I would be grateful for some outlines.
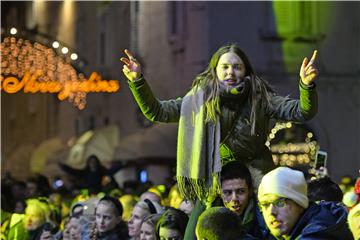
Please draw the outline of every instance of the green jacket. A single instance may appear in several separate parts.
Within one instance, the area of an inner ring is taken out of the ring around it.
[[[23,220],[25,215],[23,214],[12,213],[8,218],[6,223],[4,222],[3,221],[2,226],[1,239],[12,240],[25,240],[29,239],[27,231],[24,226]],[[6,229],[3,229],[4,225]]]
[[[304,122],[311,119],[317,113],[317,94],[315,84],[307,86],[300,82],[299,86],[300,92],[300,100],[279,96],[274,94],[271,99],[271,105],[261,99],[256,111],[257,116],[256,127],[256,136],[250,134],[251,127],[250,122],[250,112],[251,108],[250,101],[246,100],[240,104],[234,104],[227,104],[222,98],[220,123],[221,127],[221,136],[220,155],[222,159],[242,159],[246,164],[251,166],[264,172],[268,171],[274,167],[270,151],[265,145],[270,129],[270,120],[273,119],[287,121]],[[161,101],[154,96],[148,84],[143,77],[137,81],[129,82],[129,86],[139,106],[143,113],[149,120],[159,122],[178,122],[180,117],[180,112],[182,101],[181,97],[176,99]]]

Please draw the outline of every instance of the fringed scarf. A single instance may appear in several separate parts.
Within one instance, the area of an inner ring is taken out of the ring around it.
[[[199,88],[195,91],[194,88],[186,94],[182,101],[180,114],[177,147],[177,181],[180,194],[187,199],[194,200],[198,198],[202,201],[206,202],[216,194],[220,192],[220,186],[219,182],[221,169],[222,166],[220,156],[220,121],[218,120],[214,123],[205,121],[206,116],[205,107],[206,98],[204,89]],[[240,96],[243,92],[248,90],[244,85],[245,81],[241,81],[234,87],[225,87],[220,83],[220,90],[222,94],[226,93],[230,95],[236,95]]]
[[[211,193],[217,191],[218,176],[221,170],[220,151],[219,152],[220,140],[220,122],[213,123],[211,122],[206,123],[205,119],[206,115],[205,110],[205,93],[203,89],[199,88],[196,92],[193,88],[182,100],[181,111],[179,123],[177,150],[177,177],[178,187],[181,195],[187,199],[194,200],[198,197],[200,200],[205,201]]]

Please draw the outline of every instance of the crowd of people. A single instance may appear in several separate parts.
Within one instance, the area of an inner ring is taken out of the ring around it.
[[[1,225],[1,238],[18,240],[27,239],[35,240],[58,239],[114,239],[125,240],[129,239],[144,240],[191,239],[222,240],[257,239],[360,239],[360,177],[356,182],[352,179],[336,184],[329,176],[313,175],[301,168],[278,167],[264,175],[258,187],[254,185],[252,175],[247,166],[239,160],[227,162],[221,169],[220,187],[221,191],[208,206],[181,197],[176,182],[172,185],[156,185],[144,184],[137,187],[124,189],[117,186],[110,188],[103,184],[99,186],[98,191],[90,190],[81,184],[79,189],[69,189],[69,185],[58,188],[48,183],[48,178],[40,175],[30,178],[24,183],[6,174],[2,180]],[[198,211],[198,218],[190,218],[194,211]],[[346,197],[348,193],[352,197]]]
[[[164,101],[156,98],[143,74],[140,63],[129,50],[125,50],[126,57],[122,58],[123,70],[135,99],[145,116],[152,121],[165,122],[178,122],[176,181],[157,186],[125,184],[121,190],[111,175],[124,165],[115,166],[109,169],[105,168],[95,156],[90,156],[85,169],[79,170],[60,163],[62,170],[77,179],[72,186],[74,191],[54,192],[42,175],[23,183],[19,182],[8,176],[2,182],[2,239],[87,239],[184,240],[293,239],[360,239],[360,209],[359,205],[360,179],[354,184],[351,179],[342,187],[332,181],[325,171],[319,174],[302,167],[275,166],[269,149],[265,144],[272,120],[305,122],[316,116],[318,99],[315,82],[319,72],[315,64],[317,53],[316,49],[310,59],[304,58],[299,71],[299,99],[279,96],[269,83],[257,75],[245,53],[235,44],[228,44],[218,49],[213,55],[206,69],[195,77],[192,87],[184,97]]]

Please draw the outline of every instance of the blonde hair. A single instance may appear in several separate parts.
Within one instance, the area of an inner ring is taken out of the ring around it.
[[[360,222],[360,217],[358,213],[360,212],[360,203],[359,203],[356,205],[349,211],[347,221],[348,219],[348,224],[350,229],[353,234],[354,234],[355,230],[352,225],[353,218],[359,218],[358,222],[359,220]],[[357,237],[359,237],[358,235]],[[355,236],[354,237],[355,239]]]
[[[44,223],[50,220],[51,210],[48,204],[41,201],[37,199],[27,199],[26,202],[27,206],[25,210],[25,216],[26,214],[26,209],[28,209],[31,207],[35,207],[38,211],[39,209],[39,214],[41,215],[41,219],[42,217]]]

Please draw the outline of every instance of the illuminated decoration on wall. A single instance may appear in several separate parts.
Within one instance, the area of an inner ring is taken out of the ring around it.
[[[298,72],[300,66],[304,57],[311,54],[317,47],[320,42],[324,40],[331,27],[334,26],[333,22],[336,21],[336,12],[335,5],[328,2],[312,1],[272,1],[272,7],[275,20],[276,36],[282,41],[280,42],[283,54],[283,60],[287,71],[292,72]]]
[[[71,65],[71,61],[77,59],[77,55],[73,53],[71,57],[62,57],[56,54],[53,49],[37,42],[32,44],[29,40],[25,40],[21,38],[10,37],[6,37],[1,44],[1,90],[10,94],[22,91],[26,93],[58,93],[58,100],[67,100],[71,102],[80,109],[84,109],[86,105],[86,95],[90,92],[105,92],[110,93],[118,91],[120,87],[118,80],[102,80],[101,76],[94,71],[87,80],[82,73],[78,74],[75,68]],[[61,51],[65,54],[70,50],[64,46]],[[54,42],[52,47],[59,47],[58,43]]]
[[[295,124],[288,122],[278,122],[272,130],[268,137],[266,142],[266,146],[270,147],[272,154],[273,160],[276,165],[280,165],[293,166],[297,164],[308,164],[312,165],[315,158],[316,153],[319,147],[317,141],[313,139],[315,135],[311,132],[307,132],[307,133],[303,142],[299,142],[293,143],[284,141],[275,144],[271,144],[271,141],[273,141],[277,133],[281,130],[287,131],[291,129]]]

